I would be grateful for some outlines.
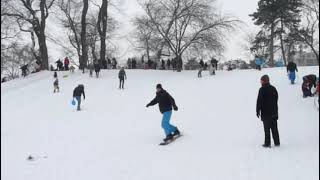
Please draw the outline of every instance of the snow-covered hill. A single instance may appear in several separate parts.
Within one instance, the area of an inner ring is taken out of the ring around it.
[[[100,79],[91,78],[78,72],[66,78],[61,77],[67,73],[59,73],[61,93],[53,95],[53,73],[45,72],[9,82],[1,85],[1,179],[7,180],[172,180],[319,180],[319,113],[314,107],[314,98],[303,99],[301,92],[301,77],[308,74],[319,74],[318,67],[300,68],[298,85],[290,85],[284,69],[264,69],[261,73],[254,70],[226,72],[220,70],[215,77],[206,75],[201,79],[196,78],[197,72],[189,71],[178,73],[163,71],[148,71],[138,70],[127,71],[128,78],[125,91],[118,90],[117,71],[103,71]],[[279,128],[282,146],[278,148],[266,149],[261,148],[264,138],[262,123],[255,117],[255,106],[260,77],[264,74],[269,74],[273,85],[277,86],[279,93],[279,109],[280,113]],[[173,121],[182,131],[184,136],[171,145],[163,147],[157,145],[164,136],[161,126],[161,116],[157,107],[146,109],[145,105],[155,96],[155,85],[161,82],[176,100],[179,110],[173,114]],[[77,112],[70,104],[73,88],[81,83],[85,84],[86,99],[83,103],[83,111]],[[35,161],[26,161],[29,155],[35,156]]]

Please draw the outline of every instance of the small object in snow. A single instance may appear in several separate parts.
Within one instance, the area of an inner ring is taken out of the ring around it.
[[[29,161],[34,161],[35,160],[33,156],[29,155],[27,159]]]
[[[67,78],[68,76],[69,75],[64,75],[63,78]]]
[[[76,105],[76,101],[73,99],[71,103],[74,107]]]
[[[158,145],[162,146],[165,146],[170,144],[179,138],[182,137],[182,134],[175,136],[170,140],[166,142],[163,142]]]

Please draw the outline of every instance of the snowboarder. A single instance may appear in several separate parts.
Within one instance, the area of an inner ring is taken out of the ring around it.
[[[172,108],[176,111],[178,111],[178,108],[173,97],[165,90],[163,89],[161,84],[158,84],[156,87],[157,91],[156,93],[156,97],[145,107],[155,106],[153,105],[159,104],[159,108],[161,113],[163,114],[162,123],[162,128],[164,129],[166,137],[164,140],[165,143],[170,141],[174,139],[175,137],[180,136],[180,132],[177,127],[174,126],[170,124],[171,117],[172,113]]]
[[[268,75],[264,75],[263,77],[262,75],[261,81],[262,87],[260,88],[258,97],[257,102],[256,111],[257,117],[262,119],[261,120],[263,121],[265,134],[265,141],[263,145],[263,147],[267,148],[271,148],[271,144],[270,129],[272,132],[272,134],[274,142],[276,147],[280,147],[280,142],[278,128],[277,122],[279,117],[278,116],[278,93],[276,88],[270,84],[270,80]]]
[[[82,109],[80,108],[81,102],[81,97],[83,94],[83,98],[85,101],[85,98],[84,85],[81,84],[79,85],[74,89],[73,94],[73,98],[75,98],[78,102],[77,111],[79,111]]]
[[[69,71],[69,66],[70,62],[67,56],[64,60],[64,63],[65,69],[63,70],[68,71]]]
[[[57,77],[54,82],[54,93],[59,92],[59,81]]]
[[[54,72],[54,78],[58,78],[57,72]]]
[[[119,72],[118,76],[119,78],[119,83],[120,81],[119,85],[119,89],[124,89],[124,82],[127,78],[126,73],[124,67],[122,67]]]
[[[296,72],[298,72],[297,66],[296,63],[295,63],[292,61],[290,61],[287,66],[287,70],[289,78],[291,82],[291,84],[294,84],[295,82],[296,76]]]
[[[97,61],[94,65],[95,72],[96,74],[96,78],[99,78],[99,74],[101,69],[100,65]]]

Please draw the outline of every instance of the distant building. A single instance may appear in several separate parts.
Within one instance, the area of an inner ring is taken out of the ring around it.
[[[299,52],[293,57],[293,61],[299,66],[317,66],[318,64],[318,60],[315,54],[311,52]]]

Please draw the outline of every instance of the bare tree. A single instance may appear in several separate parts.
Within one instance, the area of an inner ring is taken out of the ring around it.
[[[62,13],[63,17],[59,18],[62,23],[63,26],[68,29],[68,38],[70,43],[72,47],[76,50],[79,61],[79,64],[81,61],[82,52],[81,49],[82,47],[80,34],[81,32],[81,22],[80,24],[81,18],[81,11],[78,10],[84,5],[80,2],[76,0],[59,0],[58,2],[58,6]]]
[[[81,34],[80,34],[81,39],[82,55],[81,53],[80,67],[84,68],[83,69],[83,74],[84,72],[85,67],[87,67],[88,57],[88,46],[86,37],[87,29],[87,25],[86,18],[89,6],[89,4],[88,0],[83,0],[83,7],[81,21]]]
[[[108,16],[109,0],[102,0],[102,4],[100,8],[99,9],[99,13],[97,23],[97,29],[99,33],[100,37],[100,59],[101,61],[105,61],[106,55],[106,40],[108,20]]]
[[[136,31],[134,35],[137,40],[137,44],[138,44],[136,48],[139,50],[144,50],[148,60],[152,59],[151,58],[151,52],[155,52],[157,56],[158,61],[159,60],[163,54],[164,42],[163,38],[161,36],[154,27],[150,20],[148,18],[144,17],[136,17],[134,21],[134,24],[136,28]]]
[[[154,0],[150,0],[144,4],[144,9],[148,17],[158,32],[163,38],[166,46],[168,46],[175,55],[178,62],[178,68],[182,69],[182,54],[191,46],[201,46],[214,51],[219,47],[223,46],[223,41],[225,36],[225,32],[234,29],[240,21],[236,19],[222,16],[218,14],[214,13],[214,7],[212,4],[215,0],[172,0],[168,1]]]
[[[41,64],[41,69],[48,69],[49,67],[48,56],[48,52],[46,42],[46,32],[45,34],[46,26],[46,21],[49,15],[49,10],[52,6],[55,0],[13,0],[8,3],[9,12],[3,14],[3,15],[15,18],[19,26],[21,31],[27,32],[34,31],[37,37],[38,41],[38,45],[40,50]],[[26,24],[32,27],[31,28],[25,29]]]
[[[303,14],[305,18],[306,22],[302,26],[302,28],[298,29],[295,30],[293,35],[297,41],[301,42],[307,45],[312,51],[315,55],[319,64],[319,0],[308,0],[304,2]]]

